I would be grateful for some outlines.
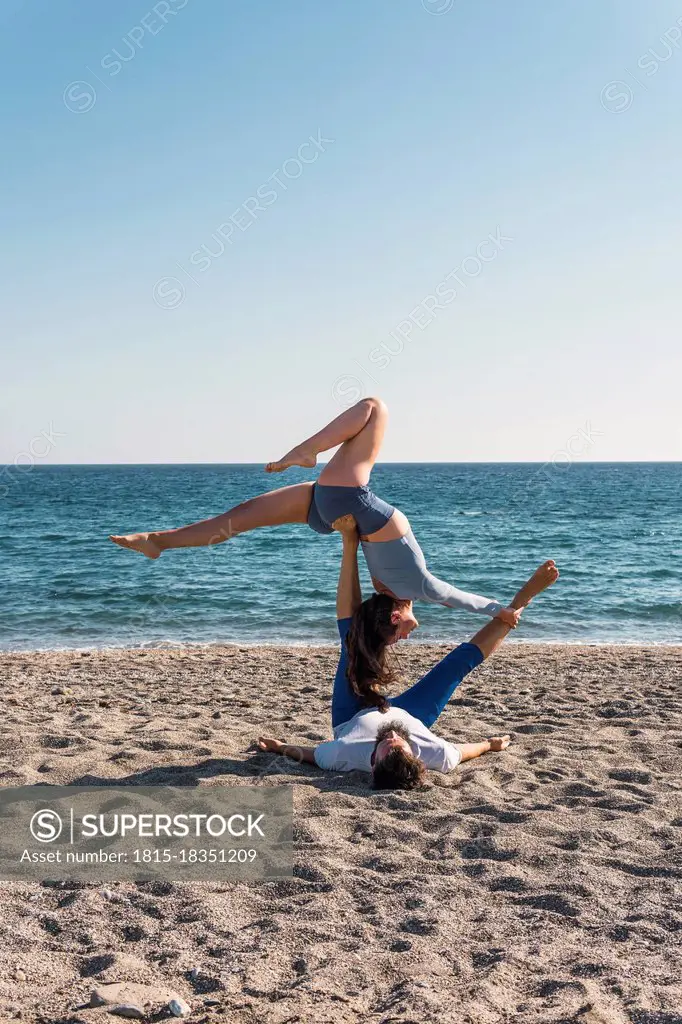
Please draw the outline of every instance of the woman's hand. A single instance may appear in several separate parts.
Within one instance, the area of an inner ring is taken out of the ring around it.
[[[508,608],[504,608],[499,611],[495,617],[513,629],[515,629],[520,621],[521,611],[510,607]]]
[[[350,513],[335,519],[332,524],[332,528],[336,531],[341,533],[344,540],[349,539],[359,542],[359,535],[356,520]]]

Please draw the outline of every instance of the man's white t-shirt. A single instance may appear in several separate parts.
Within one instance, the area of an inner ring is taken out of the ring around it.
[[[378,730],[384,724],[396,721],[406,728],[410,736],[409,742],[413,753],[423,761],[427,768],[444,773],[456,768],[461,758],[459,750],[451,743],[434,734],[421,721],[402,709],[391,707],[385,714],[374,708],[363,709],[348,721],[334,729],[334,739],[317,745],[314,752],[315,761],[319,767],[326,770],[371,772],[371,756],[374,750]]]

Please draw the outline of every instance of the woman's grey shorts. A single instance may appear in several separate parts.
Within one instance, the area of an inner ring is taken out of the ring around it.
[[[319,534],[333,533],[332,524],[334,520],[344,515],[351,514],[356,520],[360,534],[367,536],[379,530],[389,521],[395,508],[377,496],[366,486],[328,486],[315,483],[313,489],[313,494],[308,516],[308,525]]]

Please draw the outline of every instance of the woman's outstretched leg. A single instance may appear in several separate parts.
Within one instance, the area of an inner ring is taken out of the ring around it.
[[[320,431],[288,452],[281,460],[266,464],[266,471],[271,473],[280,472],[292,466],[315,467],[319,454],[337,446],[343,445],[320,475],[320,483],[345,486],[363,485],[367,483],[382,442],[387,418],[387,409],[383,402],[376,398],[365,398],[339,415]]]
[[[267,492],[237,505],[223,514],[181,528],[125,535],[112,535],[111,539],[120,546],[136,550],[153,559],[158,558],[162,551],[173,548],[210,546],[221,543],[238,534],[262,527],[306,522],[312,498],[313,483],[302,483]]]
[[[221,543],[238,534],[261,527],[307,522],[313,491],[313,483],[303,483],[265,493],[243,503],[218,516],[176,529],[123,535],[112,535],[111,539],[117,544],[140,552],[155,560],[163,550],[180,547],[202,547]],[[387,416],[386,406],[377,398],[368,398],[360,401],[278,462],[266,465],[268,472],[279,472],[293,465],[315,466],[317,454],[341,444],[341,447],[320,474],[319,483],[346,486],[361,486],[367,483],[382,442]]]

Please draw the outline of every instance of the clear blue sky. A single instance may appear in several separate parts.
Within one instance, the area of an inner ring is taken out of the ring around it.
[[[45,430],[61,433],[44,462],[234,462],[273,459],[361,394],[381,393],[393,413],[383,457],[388,460],[548,460],[568,446],[576,458],[601,459],[682,459],[680,305],[682,140],[682,5],[664,0],[518,0],[192,0],[92,2],[88,0],[2,0],[2,287],[1,461],[10,462]]]

